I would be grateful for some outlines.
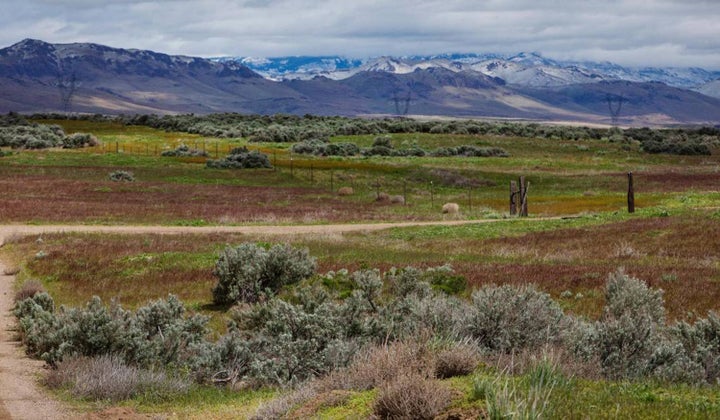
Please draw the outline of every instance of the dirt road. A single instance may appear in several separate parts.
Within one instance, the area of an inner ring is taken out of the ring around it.
[[[15,338],[15,320],[12,314],[14,277],[4,274],[6,268],[0,259],[0,419],[52,419],[77,417],[77,413],[73,412],[48,396],[36,383],[42,369],[42,362],[31,360],[25,356],[19,342]],[[444,225],[449,226],[476,223],[488,223],[496,220],[466,221],[411,222],[366,224],[270,226],[217,226],[195,227],[143,226],[48,225],[0,225],[0,246],[13,236],[21,236],[68,232],[134,234],[196,234],[219,233],[240,233],[252,235],[276,235],[339,234],[351,232],[374,231],[397,227]]]

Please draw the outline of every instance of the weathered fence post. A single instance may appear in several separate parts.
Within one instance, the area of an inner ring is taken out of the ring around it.
[[[115,153],[119,153],[119,142],[116,141],[115,148]]]
[[[628,212],[633,214],[635,210],[634,195],[633,175],[631,171],[627,173],[628,179],[628,189],[627,198]]]
[[[430,192],[431,208],[434,208],[434,188],[433,181],[430,181]]]
[[[510,207],[509,211],[511,216],[517,215],[517,197],[518,193],[517,186],[517,182],[515,181],[510,181]]]
[[[520,176],[519,184],[520,206],[520,217],[528,217],[528,200],[527,196],[528,192],[529,182],[526,181],[525,176]]]
[[[406,207],[407,205],[407,181],[405,180],[403,180],[403,203]]]

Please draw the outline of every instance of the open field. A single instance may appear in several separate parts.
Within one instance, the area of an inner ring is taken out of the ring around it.
[[[468,284],[455,296],[469,301],[474,290],[491,285],[536,285],[569,315],[593,322],[603,320],[607,277],[620,267],[654,289],[662,289],[667,324],[705,318],[709,311],[720,311],[720,155],[701,156],[649,155],[635,146],[600,140],[558,140],[487,136],[432,134],[392,134],[392,143],[430,147],[468,145],[503,148],[511,155],[505,158],[425,157],[314,157],[289,154],[288,143],[249,143],[244,139],[216,139],[107,122],[53,121],[69,132],[93,132],[104,145],[84,150],[22,151],[0,158],[0,225],[29,224],[145,225],[148,229],[165,226],[256,226],[254,233],[125,234],[78,232],[9,237],[0,254],[6,266],[18,272],[17,288],[25,280],[38,278],[58,306],[81,307],[95,295],[133,310],[170,294],[180,297],[190,312],[206,315],[213,338],[226,333],[234,309],[213,302],[214,267],[227,244],[289,242],[317,258],[317,275],[279,292],[291,303],[300,299],[294,293],[321,288],[340,301],[349,295],[354,286],[324,274],[376,268],[383,272],[397,266],[434,267],[448,263]],[[582,364],[574,371],[556,360],[560,370],[548,392],[546,416],[557,418],[666,418],[669,412],[681,418],[714,417],[720,413],[720,391],[716,384],[698,386],[665,382],[650,378],[611,378]],[[170,398],[148,395],[134,397],[121,404],[133,411],[208,418],[248,417],[261,404],[284,392],[279,387],[233,390],[199,384],[187,394]],[[514,367],[500,356],[487,353],[473,373],[440,381],[454,393],[446,412],[472,416],[488,415],[488,400],[478,396],[478,382],[514,387],[517,396],[531,393],[534,368],[547,353],[561,359],[563,352],[548,347],[539,352],[519,356]],[[322,392],[289,410],[298,417],[339,418],[371,415],[378,389]],[[244,145],[268,153],[275,169],[251,170],[205,169],[204,159],[159,157],[158,153],[184,143],[213,152]],[[460,220],[493,219],[493,223],[404,227],[379,230],[273,236],[262,232],[298,224],[327,225],[337,223],[436,221],[456,219],[440,213],[441,204],[451,201],[461,204]],[[508,215],[508,183],[521,175],[529,177],[531,219],[519,219]],[[57,393],[83,412],[114,406],[71,397],[66,389]],[[637,213],[630,215],[625,211],[628,170],[634,172]],[[118,169],[133,171],[135,183],[110,182],[107,174]],[[337,136],[331,142],[353,142],[367,148],[374,136]],[[378,191],[406,197],[406,205],[374,201]],[[353,186],[354,195],[337,196],[338,187]]]

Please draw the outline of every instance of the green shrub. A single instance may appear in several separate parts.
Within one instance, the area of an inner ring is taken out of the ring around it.
[[[163,151],[160,156],[171,157],[207,157],[208,153],[205,151],[197,149],[192,149],[188,146],[183,144],[172,150]]]
[[[208,168],[227,169],[236,169],[271,168],[272,166],[267,155],[258,151],[250,151],[244,147],[233,149],[228,156],[223,159],[217,160],[208,160],[206,164]]]
[[[661,342],[662,331],[665,326],[665,314],[661,290],[650,289],[644,282],[626,275],[621,269],[609,275],[606,285],[605,299],[606,305],[600,320],[596,324],[598,353],[604,374],[610,378],[641,377],[648,374],[652,367],[650,363],[653,352]]]
[[[562,308],[545,293],[538,291],[534,285],[516,287],[516,286],[505,285],[484,287],[473,293],[472,298],[472,305],[467,333],[477,340],[480,345],[492,351],[509,352],[524,349],[532,349],[557,340],[560,332],[560,322],[563,318]]]
[[[109,174],[109,179],[114,182],[134,182],[135,180],[133,173],[129,171],[119,170],[113,172]]]
[[[99,141],[94,135],[86,133],[75,133],[66,137],[62,141],[62,147],[66,149],[74,149],[78,148],[91,147],[99,145]]]
[[[94,297],[84,308],[65,308],[55,311],[52,299],[45,293],[39,293],[32,298],[23,300],[16,306],[15,314],[18,318],[23,337],[28,353],[54,365],[69,356],[95,356],[105,354],[120,354],[127,362],[145,366],[163,366],[185,363],[189,346],[202,341],[208,332],[206,328],[207,318],[199,315],[185,317],[183,304],[173,295],[166,300],[157,300],[133,313],[123,310],[118,304],[107,308],[98,297]]]
[[[295,283],[314,274],[316,267],[315,259],[309,256],[308,250],[294,248],[287,244],[283,245],[275,245],[268,250],[252,243],[244,243],[236,247],[227,247],[220,255],[213,272],[218,281],[213,289],[213,301],[217,304],[225,304],[239,302],[255,302],[264,294],[271,294],[276,292],[284,285]]]

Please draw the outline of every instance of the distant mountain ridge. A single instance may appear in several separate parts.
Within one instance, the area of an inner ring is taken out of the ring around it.
[[[271,59],[211,59],[169,55],[151,51],[114,48],[90,43],[54,44],[29,39],[0,50],[0,112],[71,112],[117,114],[146,114],[234,112],[268,114],[367,115],[400,116],[404,115],[575,121],[608,125],[612,119],[608,112],[609,102],[622,103],[618,123],[635,125],[706,124],[717,125],[720,121],[720,100],[697,92],[660,83],[618,80],[579,66],[557,67],[553,61],[536,54],[525,54],[504,58],[494,55],[449,55],[398,58],[384,57],[360,63],[335,57]],[[303,73],[303,77],[273,80],[253,71],[251,65],[281,74],[291,71]],[[697,78],[701,72],[689,72]]]
[[[321,76],[336,80],[344,79],[362,71],[386,71],[400,74],[432,67],[443,67],[454,71],[475,70],[490,76],[501,77],[508,83],[527,87],[556,86],[604,81],[660,82],[675,87],[697,89],[720,78],[720,71],[711,71],[696,67],[627,67],[608,62],[576,61],[564,61],[547,58],[538,53],[520,53],[512,55],[490,54],[445,54],[421,56],[409,56],[395,57],[387,56],[362,59],[353,59],[337,56],[304,56],[265,58],[225,57],[215,59],[224,62],[236,61],[243,64],[267,78],[275,80],[309,79],[316,76]]]

